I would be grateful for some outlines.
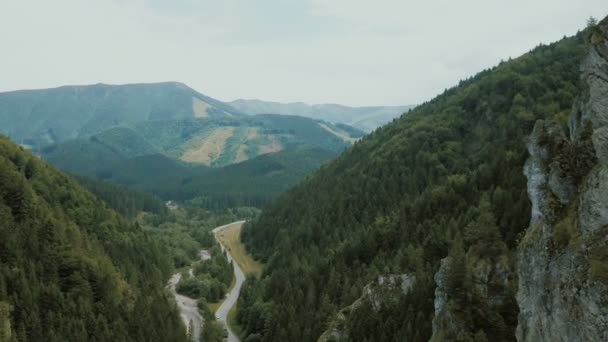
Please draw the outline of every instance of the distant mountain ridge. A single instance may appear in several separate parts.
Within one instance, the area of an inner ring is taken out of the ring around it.
[[[332,122],[333,123],[344,123],[362,130],[368,132],[400,116],[415,106],[412,105],[394,106],[375,106],[353,107],[336,104],[318,104],[310,105],[302,102],[284,103],[264,101],[255,99],[250,100],[244,99],[239,99],[227,103],[238,111],[251,115],[260,114],[278,114],[303,116]]]
[[[114,126],[146,121],[196,118],[242,116],[239,112],[222,102],[197,92],[184,84],[176,82],[165,82],[161,83],[116,85],[99,84],[76,86],[64,86],[56,88],[35,90],[23,90],[0,93],[0,132],[7,135],[20,144],[36,149],[43,146],[97,133]]]

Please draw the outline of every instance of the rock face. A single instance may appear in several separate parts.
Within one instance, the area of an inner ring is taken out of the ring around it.
[[[377,313],[389,300],[397,300],[399,296],[407,294],[413,287],[415,283],[415,277],[411,275],[405,274],[398,275],[392,274],[379,276],[377,280],[365,286],[363,290],[363,295],[352,304],[340,310],[331,324],[328,330],[323,333],[318,340],[318,342],[324,342],[348,340],[349,332],[347,328],[347,322],[351,313],[358,309],[362,305],[369,300],[373,311]]]
[[[515,318],[508,315],[500,316],[499,312],[511,312],[510,308],[514,306],[514,291],[512,291],[515,275],[513,271],[513,262],[506,253],[493,258],[480,258],[471,251],[467,255],[467,273],[472,285],[469,292],[465,295],[467,304],[459,306],[449,294],[449,277],[451,265],[449,257],[442,260],[441,265],[434,278],[436,284],[434,305],[435,315],[432,322],[433,334],[430,341],[442,341],[471,340],[475,338],[475,334],[482,334],[473,328],[474,324],[469,319],[475,320],[477,324],[492,324],[492,330],[504,332],[509,331],[512,336],[515,325]],[[470,310],[472,306],[487,307],[486,313],[490,316],[482,319],[477,319],[474,313],[463,314],[463,311]]]
[[[537,122],[528,144],[530,155],[524,171],[528,179],[528,192],[532,205],[532,221],[520,245],[518,259],[519,282],[517,300],[520,309],[516,336],[519,341],[608,341],[608,37],[608,17],[595,27],[589,30],[590,52],[582,66],[582,78],[587,88],[575,104],[569,124],[570,133],[568,138],[559,125],[549,122]]]

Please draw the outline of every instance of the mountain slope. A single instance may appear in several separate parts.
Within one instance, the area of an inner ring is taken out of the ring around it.
[[[197,92],[183,84],[174,82],[165,83],[116,85],[99,84],[80,86],[66,86],[49,89],[16,91],[0,93],[0,132],[7,135],[16,142],[36,149],[46,145],[96,133],[113,126],[143,121],[179,119],[201,117],[218,117],[240,115],[237,111],[225,104]]]
[[[553,44],[539,47],[520,57],[478,74],[364,138],[328,165],[274,202],[258,219],[245,226],[242,237],[250,252],[267,264],[262,280],[250,280],[244,288],[237,318],[248,335],[261,336],[264,341],[314,341],[321,335],[340,308],[347,307],[360,298],[365,285],[392,274],[406,274],[416,279],[410,290],[387,301],[367,301],[349,313],[345,323],[332,333],[334,337],[355,341],[434,340],[514,340],[518,309],[515,300],[514,252],[520,235],[529,222],[530,204],[526,194],[526,180],[522,172],[526,155],[525,140],[536,119],[553,118],[564,124],[574,98],[579,92],[579,65],[584,53],[583,34]],[[440,265],[444,265],[444,277],[436,278]],[[440,263],[449,254],[449,262]]]
[[[179,321],[176,309],[162,288],[172,268],[170,262],[159,245],[153,241],[137,225],[126,221],[74,181],[0,135],[0,252],[0,319],[4,328],[9,327],[8,334],[20,341],[185,341],[185,332]],[[6,307],[10,313],[7,323]]]
[[[219,168],[188,167],[163,155],[148,155],[116,162],[98,169],[92,176],[96,178],[137,188],[157,195],[167,200],[193,200],[197,205],[209,208],[222,208],[244,206],[261,207],[306,176],[320,167],[324,163],[336,156],[335,152],[317,148],[304,148],[262,155],[243,162]]]
[[[519,275],[517,299],[520,310],[517,331],[517,340],[526,342],[543,341],[602,341],[608,339],[606,324],[608,318],[608,157],[608,16],[603,21],[587,30],[589,52],[581,67],[581,79],[584,85],[584,91],[574,104],[567,131],[563,131],[554,121],[537,121],[528,143],[530,155],[524,169],[528,180],[528,192],[532,205],[532,219],[519,247],[517,271]]]
[[[67,141],[63,143],[45,147],[40,151],[43,157],[62,169],[79,174],[91,175],[106,167],[109,163],[122,161],[136,157],[155,154],[163,154],[174,159],[186,162],[220,167],[250,159],[263,154],[300,148],[321,148],[329,151],[340,152],[363,135],[362,131],[343,125],[335,125],[302,117],[275,115],[257,115],[237,118],[217,118],[140,122],[126,126],[114,127],[91,136]]]
[[[404,113],[414,106],[388,106],[352,107],[335,104],[323,104],[309,105],[301,102],[291,103],[282,103],[257,100],[249,100],[240,99],[227,103],[231,106],[241,112],[252,115],[259,114],[278,114],[302,116],[337,123],[343,123],[357,128],[366,132],[369,132],[378,127],[388,122]]]

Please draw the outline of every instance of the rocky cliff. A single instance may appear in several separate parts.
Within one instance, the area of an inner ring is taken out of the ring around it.
[[[565,133],[561,126],[552,122],[537,121],[528,144],[530,156],[524,170],[528,180],[528,192],[532,205],[532,218],[528,229],[520,244],[518,258],[519,283],[517,297],[520,310],[516,335],[519,341],[608,341],[608,17],[595,26],[588,29],[589,53],[582,66],[582,80],[587,88],[576,102],[569,123],[569,134]]]
[[[488,257],[477,255],[471,248],[465,257],[464,280],[460,286],[454,286],[451,279],[458,262],[453,255],[442,260],[441,265],[434,278],[436,284],[434,305],[435,311],[435,316],[432,322],[433,332],[430,342],[449,341],[507,341],[512,339],[516,324],[516,306],[514,302],[514,292],[515,277],[511,255],[505,249],[496,255]],[[493,332],[495,336],[488,336],[487,331]]]

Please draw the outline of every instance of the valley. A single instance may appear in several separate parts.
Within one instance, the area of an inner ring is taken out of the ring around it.
[[[228,322],[228,313],[236,303],[243,283],[245,279],[245,275],[241,269],[239,262],[233,262],[232,248],[227,248],[222,239],[217,237],[228,230],[240,229],[244,221],[238,221],[218,227],[212,230],[217,239],[226,255],[228,260],[232,265],[234,272],[234,284],[225,296],[217,310],[213,312],[215,319],[228,329],[228,334],[227,341],[234,342],[240,341],[233,332]],[[187,332],[193,336],[193,341],[199,341],[204,324],[204,320],[199,311],[197,300],[191,298],[180,294],[176,291],[176,287],[181,280],[183,270],[172,275],[167,284],[167,286],[175,296],[175,300],[178,306],[182,320],[187,328]],[[207,250],[201,250],[199,254],[202,261],[208,260],[210,257]],[[188,267],[185,272],[193,276],[193,267]],[[246,258],[246,255],[240,255],[239,260]]]
[[[69,34],[47,24],[30,33],[20,25],[6,42],[7,61],[0,84],[8,90],[21,84],[52,88],[0,91],[0,342],[72,341],[177,342],[395,342],[467,342],[608,341],[608,16],[599,20],[586,14],[608,9],[605,4],[510,4],[440,5],[333,2],[225,4],[133,2],[98,2],[85,12],[58,0],[57,6],[88,21],[98,16],[105,21],[99,32],[45,6],[43,13],[69,29]],[[26,41],[30,49],[53,42],[53,54],[27,54],[12,41]],[[0,24],[10,25],[12,16],[27,24],[23,16],[0,3]],[[168,76],[179,77],[218,95],[217,100],[181,82],[155,82]],[[153,83],[63,85],[76,81],[147,80]],[[82,33],[96,45],[88,49]],[[48,20],[28,10],[43,25]],[[29,68],[17,68],[23,58]]]

